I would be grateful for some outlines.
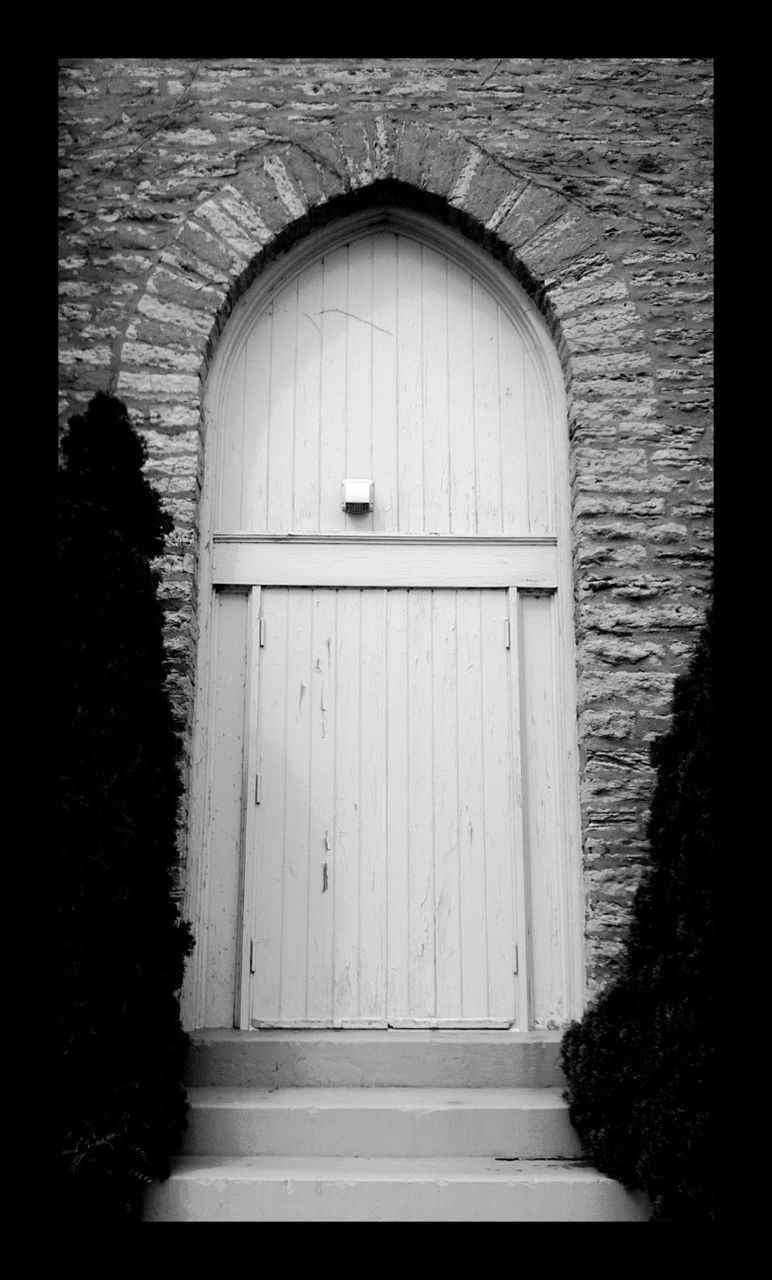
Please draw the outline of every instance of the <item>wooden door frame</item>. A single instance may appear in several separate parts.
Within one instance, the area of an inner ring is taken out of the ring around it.
[[[186,1025],[205,1026],[207,837],[209,744],[213,685],[211,656],[213,603],[216,590],[251,590],[248,630],[247,671],[255,669],[250,657],[259,615],[259,570],[240,568],[222,576],[228,547],[253,560],[255,546],[301,543],[300,535],[257,535],[212,529],[213,483],[217,476],[223,387],[240,342],[277,293],[311,262],[351,239],[381,229],[401,231],[454,260],[479,279],[516,324],[542,372],[553,436],[563,430],[565,446],[551,454],[556,500],[555,537],[453,539],[452,535],[347,535],[380,556],[390,541],[413,542],[419,555],[422,541],[479,543],[492,558],[516,545],[532,559],[532,579],[525,582],[493,573],[466,585],[557,590],[556,655],[565,659],[555,664],[556,705],[560,710],[557,750],[564,763],[561,775],[564,858],[556,868],[556,919],[561,948],[554,960],[557,988],[564,993],[560,1027],[584,1010],[583,904],[574,641],[567,428],[567,415],[562,370],[550,332],[535,306],[500,263],[452,229],[414,210],[384,206],[338,219],[308,236],[270,264],[235,307],[210,366],[202,405],[205,458],[199,513],[200,529],[197,666],[188,828],[187,903],[198,944],[188,968],[183,998]],[[234,1024],[248,1029],[248,997],[249,939],[243,927],[246,880],[252,873],[245,865],[244,850],[256,807],[247,803],[259,690],[248,685],[242,823],[239,921],[240,972],[235,975]],[[526,905],[523,936],[526,940],[526,964],[518,966],[530,975],[533,943]],[[543,581],[545,551],[555,547],[554,583]],[[305,535],[305,546],[330,544],[329,535]],[[530,1028],[534,996],[528,976],[526,1007]]]

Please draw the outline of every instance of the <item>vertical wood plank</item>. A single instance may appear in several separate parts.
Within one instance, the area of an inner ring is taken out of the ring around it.
[[[284,861],[286,757],[287,709],[288,589],[273,588],[262,592],[262,608],[266,629],[266,645],[259,652],[261,662],[259,736],[259,771],[261,775],[261,802],[255,815],[256,837],[256,885],[254,919],[254,973],[253,982],[254,1019],[266,1022],[280,1018],[283,865]],[[254,805],[254,795],[246,798],[249,804]]]
[[[321,458],[319,433],[320,413],[322,266],[318,261],[306,269],[297,280],[297,303],[298,309],[295,420],[293,508],[292,530],[299,532],[314,532],[319,530],[319,495]]]
[[[448,335],[446,257],[424,247],[422,259],[422,344],[423,364],[422,377],[424,434],[423,447],[424,527],[427,532],[450,532],[448,405]]]
[[[554,533],[553,488],[550,472],[551,452],[549,422],[541,377],[533,360],[528,359],[525,366],[526,416],[526,446],[528,465],[528,484],[529,534]]]
[[[463,1014],[471,1019],[488,1017],[487,902],[485,839],[483,732],[481,721],[481,688],[480,591],[458,591],[457,605],[458,627],[458,682],[457,687],[459,734],[458,740],[460,896]]]
[[[497,304],[490,294],[476,282],[473,282],[472,293],[476,455],[478,532],[482,534],[494,534],[502,532],[501,493],[501,432],[499,416],[499,394]]]
[[[530,898],[526,857],[527,838],[524,807],[521,686],[522,658],[520,607],[520,594],[516,587],[508,590],[508,615],[510,624],[509,703],[511,734],[511,771],[513,806],[514,886],[515,910],[515,938],[518,949],[518,972],[516,976],[516,1014],[518,1030],[527,1030],[530,1025],[530,1010],[532,1002],[531,981],[531,941],[528,903]]]
[[[235,1005],[236,1023],[242,1030],[251,1026],[253,990],[252,953],[257,883],[257,809],[253,802],[257,777],[259,770],[259,733],[261,667],[260,658],[260,624],[262,604],[262,588],[256,585],[248,593],[246,611],[245,739],[242,774],[242,855],[239,880],[241,898],[240,945],[240,960],[237,976],[238,991]]]
[[[396,236],[392,233],[380,232],[373,237],[373,311],[372,428],[373,478],[375,482],[375,497],[372,528],[380,532],[393,532],[399,529],[397,452],[397,289]]]
[[[309,806],[311,674],[311,590],[295,589],[288,592],[287,625],[286,684],[285,797],[284,842],[281,934],[281,988],[280,1011],[282,1019],[303,1019],[306,1011],[307,939],[309,879]]]
[[[333,1016],[333,896],[331,885],[334,846],[335,718],[333,700],[336,677],[336,642],[335,637],[336,591],[327,589],[313,590],[311,697],[310,716],[310,787],[308,937],[308,996],[306,1013],[309,1020],[331,1021]]]
[[[242,797],[246,672],[246,639],[247,593],[216,593],[214,607],[213,649],[214,655],[213,684],[214,693],[210,731],[209,757],[210,761],[209,803],[206,824],[208,867],[205,947],[206,951],[204,1026],[231,1026],[233,1018],[236,976],[239,968],[238,946],[240,901],[239,872],[241,857]]]
[[[341,507],[341,483],[345,477],[347,354],[347,329],[348,249],[344,246],[325,256],[323,263],[322,350],[320,429],[321,472],[320,497],[320,531],[325,532],[341,532],[345,527],[345,517]]]
[[[530,462],[526,447],[525,355],[522,339],[504,312],[498,308],[498,337],[500,361],[499,397],[501,430],[502,476],[502,526],[505,533],[527,533],[529,526],[528,489],[527,478]]]
[[[503,591],[483,590],[481,594],[481,722],[483,734],[483,766],[486,845],[485,852],[486,861],[489,1017],[514,1021],[515,1009],[514,945],[515,939],[510,734],[508,699],[508,659],[505,641],[506,595]]]
[[[359,703],[360,782],[359,863],[359,1018],[382,1026],[385,1022],[386,881],[385,874],[386,816],[386,680],[385,657],[386,595],[384,590],[361,591],[361,644],[360,653],[361,687]]]
[[[241,474],[244,442],[245,390],[245,353],[243,349],[234,357],[223,406],[223,421],[221,427],[221,451],[219,463],[219,501],[215,519],[217,528],[241,528],[242,512]]]
[[[272,309],[268,308],[246,340],[245,397],[245,429],[243,454],[237,480],[241,489],[241,524],[234,527],[250,532],[266,532],[267,523],[271,368],[272,352]]]
[[[291,528],[292,514],[294,447],[298,311],[297,306],[297,280],[276,296],[273,306],[270,402],[269,477],[267,500],[267,524],[269,532],[287,532]]]
[[[458,591],[433,590],[432,645],[433,655],[432,686],[434,834],[435,943],[436,947],[437,1000],[436,1011],[438,1018],[460,1018],[463,1001],[462,985],[459,871],[458,746],[459,728],[457,713],[457,634],[456,611]]]
[[[432,592],[428,590],[410,590],[408,595],[408,698],[410,771],[409,784],[410,819],[408,857],[409,909],[408,938],[410,953],[410,1016],[420,1019],[436,1017],[434,873],[434,783],[432,705]]]
[[[448,366],[449,394],[450,485],[451,532],[459,534],[477,533],[477,506],[472,308],[472,281],[468,273],[448,262],[448,344],[450,355]]]
[[[528,842],[527,853],[530,894],[529,904],[533,943],[532,949],[533,1023],[538,1027],[558,1025],[560,995],[556,976],[563,948],[560,930],[558,870],[562,854],[558,846],[561,836],[560,816],[557,810],[558,765],[555,748],[556,716],[552,637],[554,597],[533,595],[523,592],[521,596],[521,626],[522,664],[521,693],[525,804],[525,823]]]
[[[407,590],[388,590],[387,595],[387,760],[388,791],[387,804],[387,1015],[391,1023],[408,1018],[410,1005],[410,977],[408,923],[410,917],[408,863],[410,811],[409,806],[411,767],[409,735]]]
[[[346,447],[345,476],[372,478],[372,410],[373,312],[372,236],[353,240],[349,247],[347,315],[347,330]],[[345,515],[346,529],[352,532],[371,530],[373,523],[370,513],[356,516]]]
[[[579,772],[576,710],[577,702],[570,558],[565,554],[561,568],[562,583],[553,597],[553,664],[557,728],[556,747],[560,783],[557,802],[560,828],[556,857],[559,900],[560,933],[563,940],[559,966],[560,1018],[565,1021],[579,1017],[583,1011],[585,986],[583,939],[584,919],[581,824],[579,802]],[[553,446],[561,464],[556,470],[555,483],[556,518],[559,528],[568,529],[570,525],[566,455],[560,456],[557,440],[553,438]]]
[[[332,890],[334,897],[334,1017],[340,1021],[357,1019],[359,1010],[360,917],[359,910],[361,776],[359,707],[360,695],[361,592],[357,589],[342,589],[337,592],[335,720],[335,839],[332,875]]]
[[[421,264],[422,246],[404,236],[397,236],[397,276],[398,448],[400,532],[418,533],[424,531],[423,424],[422,375]]]

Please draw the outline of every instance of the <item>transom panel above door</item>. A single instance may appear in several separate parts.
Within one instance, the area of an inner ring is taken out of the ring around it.
[[[255,315],[249,312],[227,361],[218,413],[223,418],[214,517],[216,530],[258,533],[377,533],[483,535],[555,533],[555,494],[549,387],[532,330],[536,310],[496,296],[464,262],[404,230],[365,228],[276,283]],[[348,476],[374,480],[373,512],[352,517],[341,510],[341,481]]]
[[[251,1021],[254,1026],[507,1027],[516,1020],[515,832],[511,728],[511,675],[506,637],[507,591],[500,590],[275,589],[262,591],[258,737],[259,805],[254,824],[255,860]]]

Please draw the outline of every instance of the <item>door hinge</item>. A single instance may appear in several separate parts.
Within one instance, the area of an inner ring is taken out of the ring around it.
[[[259,647],[264,647],[265,643],[265,620],[263,616],[261,616],[258,621],[258,629]]]
[[[255,780],[255,804],[258,805],[261,803],[261,775],[258,773]]]
[[[519,968],[519,962],[518,945],[516,942],[514,945],[514,968],[513,970],[514,974],[518,974]]]
[[[254,957],[254,940],[250,940],[249,959],[249,970],[250,974],[255,974]]]
[[[510,620],[507,618],[504,625],[505,627],[505,645],[508,650],[511,646],[511,635]]]

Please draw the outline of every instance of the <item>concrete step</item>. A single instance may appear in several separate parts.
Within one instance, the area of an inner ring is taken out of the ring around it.
[[[274,1090],[247,1088],[197,1088],[189,1091],[190,1113],[183,1154],[195,1155],[378,1156],[503,1156],[527,1158],[579,1157],[582,1153],[559,1088],[449,1088],[389,1087],[367,1088],[298,1087]]]
[[[564,1080],[558,1063],[562,1032],[454,1031],[347,1030],[335,1031],[235,1031],[223,1029],[193,1032],[186,1082],[189,1087],[352,1087],[489,1088],[503,1087],[542,1088],[563,1086]]]
[[[649,1209],[644,1199],[626,1192],[619,1184],[577,1161],[498,1160],[494,1158],[382,1158],[267,1156],[230,1158],[199,1156],[178,1159],[171,1179],[148,1190],[144,1221],[437,1221],[646,1221]]]
[[[562,1095],[564,1080],[558,1064],[562,1032],[345,1030],[257,1031],[204,1030],[193,1033],[187,1076],[191,1114],[185,1146],[169,1180],[147,1191],[146,1221],[646,1221],[649,1204],[578,1159],[579,1147]]]

